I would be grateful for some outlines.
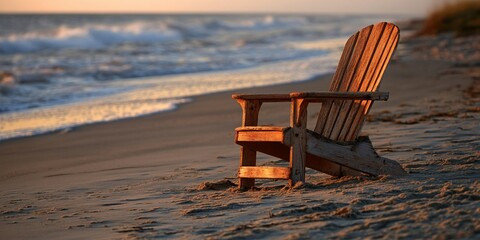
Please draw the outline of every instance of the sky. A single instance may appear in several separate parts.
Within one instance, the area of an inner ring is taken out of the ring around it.
[[[395,14],[405,14],[417,16],[423,16],[434,8],[433,7],[450,0],[0,0],[0,12],[5,13],[81,13],[124,13],[128,12],[135,13],[372,13]]]

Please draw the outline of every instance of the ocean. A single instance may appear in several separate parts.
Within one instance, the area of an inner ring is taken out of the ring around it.
[[[0,15],[0,140],[33,135],[59,130],[65,130],[81,125],[140,116],[174,109],[178,105],[192,100],[194,96],[229,90],[309,80],[313,77],[334,71],[346,40],[352,34],[364,26],[381,21],[393,21],[402,18],[372,15],[307,15],[265,14],[197,15],[187,14],[167,15],[163,14],[141,15],[108,14],[44,15]]]

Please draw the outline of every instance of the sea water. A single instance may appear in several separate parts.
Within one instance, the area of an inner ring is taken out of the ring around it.
[[[90,123],[129,118],[173,109],[179,104],[191,101],[191,97],[221,91],[307,80],[315,76],[334,71],[346,39],[362,27],[381,21],[392,21],[392,17],[366,15],[273,15],[266,14],[204,15],[0,15],[0,140],[33,135]]]

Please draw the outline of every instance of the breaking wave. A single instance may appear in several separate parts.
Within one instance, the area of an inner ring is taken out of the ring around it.
[[[0,38],[0,53],[16,53],[29,52],[50,49],[78,48],[82,49],[97,48],[103,48],[115,44],[127,43],[131,42],[136,43],[149,43],[173,41],[180,39],[182,35],[164,25],[158,26],[154,29],[150,28],[149,25],[140,23],[130,23],[132,24],[114,26],[100,25],[91,25],[80,27],[73,27],[61,26],[54,31],[49,33],[41,32],[34,32],[23,34],[14,34]]]
[[[304,17],[276,17],[269,15],[264,16],[240,17],[200,17],[184,18],[182,22],[174,18],[165,18],[142,21],[109,24],[88,24],[82,25],[68,24],[64,24],[52,29],[45,29],[33,31],[20,32],[16,32],[8,34],[0,34],[0,53],[6,54],[32,52],[43,50],[54,50],[71,48],[78,49],[96,49],[108,47],[115,44],[132,43],[162,43],[166,42],[188,40],[188,38],[202,36],[210,36],[220,32],[240,32],[244,31],[253,32],[276,29],[281,29],[300,26],[308,24],[308,19]]]
[[[319,74],[333,71],[346,37],[361,27],[381,19],[369,16],[277,15],[137,15],[81,15],[0,15],[0,140],[36,134],[84,124],[133,117],[173,109],[190,97],[216,92],[249,87],[262,86],[305,80]]]

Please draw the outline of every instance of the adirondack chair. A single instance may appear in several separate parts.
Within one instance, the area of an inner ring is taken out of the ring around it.
[[[381,157],[376,153],[368,136],[359,136],[361,128],[374,100],[384,101],[388,99],[388,92],[377,92],[378,87],[385,69],[397,45],[399,37],[399,28],[391,23],[382,22],[364,28],[350,37],[346,43],[328,92],[293,92],[289,94],[269,94],[249,95],[235,94],[231,97],[239,102],[242,109],[242,127],[236,128],[235,142],[241,146],[240,165],[238,173],[240,189],[247,189],[254,186],[256,178],[273,179],[287,179],[291,186],[300,181],[305,182],[305,166],[334,176],[385,175],[402,175],[406,173],[396,161]],[[290,102],[290,126],[286,127],[276,126],[257,126],[259,110],[264,102]],[[256,166],[256,155],[257,151],[282,159],[289,162],[289,167],[267,166]],[[318,119],[314,130],[306,129],[307,123],[307,107],[309,103],[321,103]]]

